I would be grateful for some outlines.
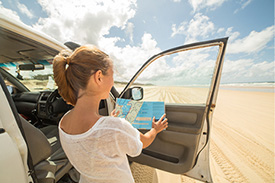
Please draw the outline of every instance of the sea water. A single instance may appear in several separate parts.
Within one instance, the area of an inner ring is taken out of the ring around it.
[[[220,89],[230,90],[241,91],[245,91],[268,92],[275,93],[275,82],[271,81],[272,82],[251,82],[233,83],[221,83],[220,85]]]

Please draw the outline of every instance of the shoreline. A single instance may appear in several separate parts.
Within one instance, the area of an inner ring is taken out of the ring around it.
[[[271,93],[275,93],[275,87],[273,86],[222,86],[222,85],[218,88],[221,90],[225,90],[240,91],[257,92],[264,92]]]

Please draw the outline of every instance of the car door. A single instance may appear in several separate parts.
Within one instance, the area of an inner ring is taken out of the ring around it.
[[[130,87],[138,86],[143,88],[144,92],[143,101],[165,101],[165,109],[169,124],[168,128],[157,135],[153,143],[147,148],[143,150],[140,156],[129,159],[132,161],[176,174],[183,174],[187,176],[207,182],[212,182],[209,163],[209,141],[211,129],[211,121],[216,102],[221,75],[223,62],[228,38],[222,38],[208,41],[190,44],[167,50],[155,55],[145,62],[122,91],[119,96],[120,99]],[[142,134],[147,131],[141,130]]]

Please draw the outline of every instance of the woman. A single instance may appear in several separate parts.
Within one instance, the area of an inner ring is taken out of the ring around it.
[[[72,164],[80,173],[80,182],[102,182],[106,183],[111,182],[113,183],[118,182],[134,182],[126,155],[133,156],[138,156],[141,152],[142,148],[149,146],[153,141],[158,133],[167,128],[168,124],[164,114],[157,123],[153,118],[153,128],[145,134],[140,133],[137,129],[133,128],[129,122],[121,118],[116,118],[117,114],[112,113],[112,116],[101,116],[99,113],[99,104],[102,99],[108,99],[110,91],[113,85],[113,66],[112,62],[108,56],[94,46],[81,46],[71,54],[62,52],[54,58],[53,66],[54,78],[60,94],[67,103],[75,107],[65,115],[61,120],[59,124],[59,133],[62,146],[67,156]]]

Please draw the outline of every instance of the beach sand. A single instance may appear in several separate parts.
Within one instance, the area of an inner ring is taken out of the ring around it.
[[[221,89],[219,93],[217,101],[217,106],[214,112],[211,138],[210,151],[211,170],[213,181],[217,183],[236,182],[270,182],[270,183],[274,182],[274,115],[275,111],[274,102],[274,93],[246,91],[239,91],[225,90]],[[180,175],[177,175],[158,170],[151,169],[154,181],[161,183],[171,182],[175,183],[180,182],[200,182]],[[143,165],[134,165],[137,166],[145,166]],[[147,171],[150,170],[149,166]]]
[[[275,111],[274,104],[274,93],[237,91],[221,90],[218,96],[217,106],[213,118],[213,127],[212,131],[210,153],[211,151],[211,167],[213,171],[213,179],[217,182],[274,182],[274,115]]]

